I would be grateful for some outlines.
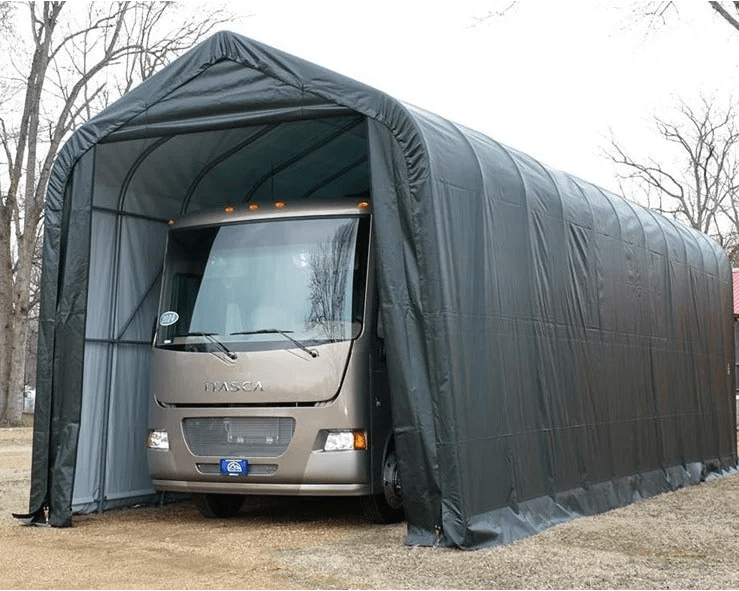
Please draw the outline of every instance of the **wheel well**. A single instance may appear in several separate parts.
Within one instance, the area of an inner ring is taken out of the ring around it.
[[[372,481],[372,491],[376,494],[382,491],[383,485],[383,472],[385,460],[390,453],[395,450],[394,435],[393,437],[392,431],[385,440],[383,444],[381,454],[375,455],[376,461],[372,468],[371,483]]]
[[[390,452],[395,450],[394,435],[390,434],[385,444],[383,451],[383,460]]]

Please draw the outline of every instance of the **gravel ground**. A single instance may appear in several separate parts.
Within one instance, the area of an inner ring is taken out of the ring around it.
[[[285,589],[380,588],[389,589],[500,588],[739,588],[739,474],[733,474],[593,517],[578,519],[507,546],[471,552],[405,546],[405,525],[367,525],[355,500],[258,498],[246,504],[237,518],[226,521],[204,520],[188,501],[160,508],[128,509],[75,518],[73,529],[25,528],[10,516],[11,511],[26,511],[29,487],[31,428],[0,429],[0,550],[4,559],[0,579],[1,588],[224,588]]]

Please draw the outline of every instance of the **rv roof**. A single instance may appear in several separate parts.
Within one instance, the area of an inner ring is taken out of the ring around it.
[[[277,200],[272,203],[244,203],[237,205],[208,209],[187,214],[175,220],[170,220],[170,226],[179,228],[206,225],[213,225],[254,220],[320,216],[367,215],[371,214],[371,203],[366,200],[345,198],[338,200],[320,200],[283,201]]]

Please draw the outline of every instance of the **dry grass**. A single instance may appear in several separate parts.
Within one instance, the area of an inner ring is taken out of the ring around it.
[[[204,520],[188,502],[166,507],[113,511],[101,515],[79,516],[71,529],[25,528],[13,520],[8,513],[25,509],[28,497],[31,429],[0,429],[0,546],[3,556],[2,588],[421,588],[739,588],[737,560],[739,553],[739,474],[734,474],[593,517],[578,519],[508,546],[470,552],[404,546],[405,526],[368,526],[355,501],[259,499],[245,506],[238,518],[224,522]]]

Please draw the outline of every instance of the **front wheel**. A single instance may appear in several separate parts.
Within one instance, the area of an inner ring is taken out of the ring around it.
[[[366,496],[361,498],[362,507],[366,518],[375,523],[394,523],[404,520],[404,515],[398,466],[395,451],[391,450],[386,456],[383,466],[383,491],[379,494]]]
[[[193,493],[192,500],[203,517],[210,518],[228,518],[233,517],[238,514],[244,501],[245,496],[238,494],[223,494],[201,493]]]

